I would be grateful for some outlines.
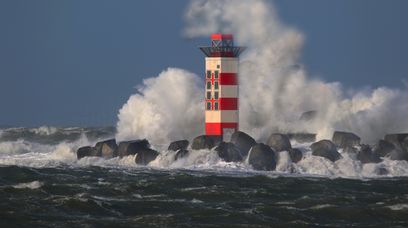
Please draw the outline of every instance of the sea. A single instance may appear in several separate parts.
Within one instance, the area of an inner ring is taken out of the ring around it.
[[[352,227],[408,227],[408,163],[404,161],[392,161],[385,159],[379,164],[362,164],[354,157],[341,151],[343,158],[333,163],[323,158],[312,156],[308,144],[291,143],[302,150],[304,157],[298,164],[292,164],[284,153],[279,159],[276,171],[254,171],[246,162],[230,163],[221,161],[214,150],[191,151],[186,158],[174,161],[174,154],[161,148],[159,157],[147,166],[139,166],[134,163],[134,156],[108,159],[93,157],[77,160],[75,153],[78,147],[93,144],[100,140],[111,138],[115,135],[115,127],[85,128],[63,128],[45,126],[37,128],[1,128],[0,133],[0,227],[7,227]]]

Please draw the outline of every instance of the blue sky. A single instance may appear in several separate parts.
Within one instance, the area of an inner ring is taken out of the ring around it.
[[[198,74],[203,72],[203,56],[196,46],[208,44],[206,39],[188,40],[182,37],[183,21],[183,13],[189,1],[127,0],[116,1],[96,0],[67,0],[63,1],[45,0],[0,0],[0,125],[25,126],[53,125],[64,126],[91,126],[114,125],[120,108],[135,91],[134,87],[142,82],[143,78],[155,76],[167,67],[177,67],[187,69]],[[408,79],[407,61],[408,45],[407,15],[408,1],[402,0],[385,1],[375,0],[339,0],[335,1],[317,0],[308,1],[287,0],[274,2],[282,22],[299,29],[306,38],[301,60],[312,77],[318,77],[326,81],[339,81],[347,87],[355,88],[386,86],[403,88],[403,81]]]

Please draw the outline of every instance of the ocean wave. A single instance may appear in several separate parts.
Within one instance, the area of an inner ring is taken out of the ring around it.
[[[15,185],[13,185],[13,188],[20,189],[26,189],[24,188],[33,189],[37,189],[43,186],[44,184],[43,182],[37,181],[31,181],[33,182],[22,183]]]

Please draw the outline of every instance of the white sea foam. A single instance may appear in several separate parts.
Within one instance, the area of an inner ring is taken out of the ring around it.
[[[44,184],[43,182],[37,181],[31,181],[33,182],[22,183],[12,186],[17,189],[22,189],[26,188],[31,189],[37,189],[43,186]]]

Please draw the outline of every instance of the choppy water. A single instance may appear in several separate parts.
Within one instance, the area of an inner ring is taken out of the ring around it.
[[[197,227],[223,227],[227,225],[241,227],[266,227],[280,225],[289,227],[298,226],[347,226],[408,227],[408,181],[407,162],[384,161],[376,165],[362,165],[350,156],[333,163],[308,155],[307,145],[299,145],[307,157],[299,164],[289,164],[283,156],[278,163],[278,172],[256,172],[247,165],[240,163],[226,163],[219,160],[213,151],[194,151],[184,160],[172,162],[172,155],[165,151],[148,167],[139,167],[134,164],[134,157],[105,160],[98,158],[91,158],[76,160],[75,151],[78,146],[91,144],[99,139],[112,137],[114,133],[112,128],[94,129],[85,129],[79,128],[61,129],[45,127],[37,129],[3,129],[0,135],[0,223],[2,227],[29,227],[36,226],[57,227],[61,226],[82,227],[109,227],[113,226],[166,227],[182,226]],[[375,167],[385,167],[390,173],[384,176],[375,174]]]

